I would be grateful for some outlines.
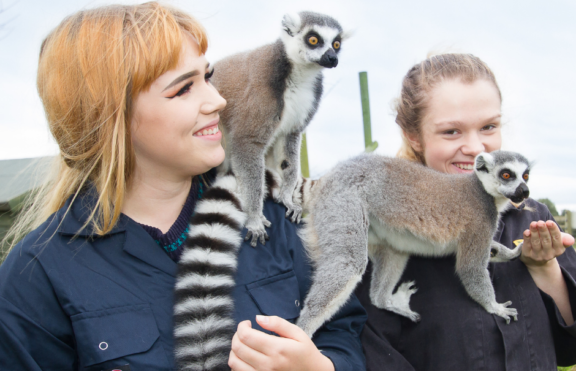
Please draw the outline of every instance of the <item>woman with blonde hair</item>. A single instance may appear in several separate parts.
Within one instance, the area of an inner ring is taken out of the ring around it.
[[[511,205],[503,214],[494,239],[511,248],[524,241],[521,258],[505,263],[491,263],[488,267],[498,302],[512,301],[512,306],[518,310],[518,320],[509,324],[502,318],[488,313],[467,295],[455,272],[455,257],[432,258],[410,257],[399,283],[413,281],[418,290],[410,298],[410,308],[422,316],[418,323],[372,305],[369,298],[370,268],[356,293],[368,311],[368,320],[362,335],[368,370],[491,370],[556,370],[556,365],[576,365],[576,253],[570,245],[574,243],[572,236],[561,233],[546,206],[529,198],[520,205]],[[501,146],[501,94],[494,75],[487,65],[475,56],[466,54],[444,54],[431,57],[412,67],[403,80],[401,94],[396,105],[396,122],[401,128],[404,141],[398,156],[423,164],[443,173],[462,174],[473,172],[474,158],[480,153],[499,150]]]
[[[218,128],[219,113],[227,104],[209,82],[212,71],[206,59],[207,39],[204,29],[196,20],[181,11],[153,2],[134,6],[111,6],[78,12],[63,20],[47,37],[41,47],[37,83],[51,132],[59,146],[55,174],[35,195],[9,235],[17,241],[0,269],[0,368],[10,370],[174,370],[173,310],[176,267],[196,204],[213,177],[211,170],[225,159]],[[230,367],[235,370],[289,369],[316,370],[355,370],[365,368],[359,337],[366,315],[357,300],[353,300],[311,340],[293,323],[310,283],[310,268],[293,224],[285,219],[283,206],[266,201],[265,214],[273,223],[266,246],[240,245],[233,297],[235,304],[232,322],[239,324],[234,340],[226,339],[228,347],[201,364],[197,354],[191,354],[177,365],[178,369],[222,370]],[[191,318],[201,327],[210,329],[210,318]],[[212,351],[207,344],[201,352]]]

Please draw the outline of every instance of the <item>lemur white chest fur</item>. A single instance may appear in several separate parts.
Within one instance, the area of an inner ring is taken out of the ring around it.
[[[421,316],[409,307],[410,296],[416,292],[413,282],[398,284],[410,255],[437,257],[455,254],[455,270],[470,297],[488,311],[509,321],[518,317],[516,309],[507,307],[512,303],[497,303],[487,267],[489,261],[502,262],[518,256],[523,245],[509,248],[493,240],[500,213],[512,202],[521,202],[530,195],[526,184],[531,164],[522,156],[513,152],[496,151],[477,155],[473,173],[466,175],[445,174],[409,161],[375,155],[362,155],[340,164],[317,182],[314,188],[302,186],[302,199],[309,212],[301,236],[315,266],[313,281],[297,324],[310,336],[344,304],[364,273],[368,258],[372,261],[370,296],[373,305],[391,311],[417,322]]]
[[[273,168],[278,171],[282,161],[286,159],[285,148],[286,143],[285,140],[287,134],[303,131],[308,118],[313,112],[314,107],[318,104],[315,92],[317,79],[321,78],[321,67],[313,65],[295,65],[286,82],[286,89],[283,95],[284,105],[280,118],[280,122],[267,148],[267,167]]]

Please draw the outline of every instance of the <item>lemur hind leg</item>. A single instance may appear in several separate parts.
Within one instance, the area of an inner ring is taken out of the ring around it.
[[[472,242],[473,244],[462,247],[459,247],[456,259],[456,272],[460,278],[463,285],[470,297],[487,310],[487,312],[497,315],[505,319],[509,325],[512,316],[516,322],[518,313],[515,308],[508,308],[513,303],[509,301],[501,304],[496,301],[494,289],[487,268],[489,257],[489,249],[490,241],[477,241]]]
[[[292,222],[299,223],[302,215],[302,206],[293,199],[293,194],[300,175],[300,158],[301,136],[301,132],[295,132],[287,135],[285,140],[284,147],[286,158],[282,161],[281,166],[284,181],[280,192],[282,203],[286,206],[287,210],[286,216],[291,216],[290,218]]]
[[[237,179],[239,193],[242,199],[242,206],[247,216],[247,220],[245,226],[248,230],[245,239],[247,240],[251,239],[250,245],[255,247],[259,240],[263,245],[268,237],[265,227],[269,227],[272,224],[267,220],[263,214],[263,201],[265,182],[264,184],[265,176],[264,149],[253,145],[244,145],[241,143],[230,143],[230,147],[234,146],[233,151],[237,155],[231,157],[231,167]]]
[[[315,213],[311,214],[311,222],[304,225],[304,233],[309,235],[311,227],[316,238],[307,240],[306,247],[310,255],[314,260],[315,269],[312,279],[312,284],[304,302],[304,307],[296,324],[310,337],[346,303],[364,273],[367,263],[367,255],[368,227],[367,216],[362,205],[358,202],[352,201],[344,202],[342,198],[334,198],[332,203],[320,205],[316,204]],[[342,216],[334,218],[335,214]]]
[[[379,308],[388,310],[408,318],[417,323],[421,318],[419,314],[411,310],[409,304],[411,295],[415,293],[418,289],[414,287],[414,281],[402,283],[394,293],[393,290],[400,279],[408,261],[409,255],[394,249],[385,241],[380,240],[378,244],[369,244],[369,256],[373,266],[370,290],[370,297],[373,304]]]

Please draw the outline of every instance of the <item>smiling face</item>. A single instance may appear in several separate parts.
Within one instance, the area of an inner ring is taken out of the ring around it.
[[[143,170],[156,176],[182,179],[201,174],[218,165],[224,160],[224,151],[221,145],[221,133],[218,129],[219,112],[225,107],[226,103],[209,81],[211,71],[204,55],[200,55],[198,44],[193,38],[187,35],[184,41],[179,63],[175,69],[166,72],[153,82],[148,91],[144,91],[138,95],[134,102],[134,110],[131,126],[131,135],[136,158],[136,170]]]
[[[501,148],[501,103],[498,91],[492,82],[482,79],[477,80],[471,83],[464,83],[459,80],[451,79],[440,83],[431,90],[428,105],[421,124],[421,133],[419,138],[406,134],[411,146],[418,152],[423,154],[426,165],[436,170],[447,173],[469,173],[473,171],[474,159],[480,152],[491,152]]]

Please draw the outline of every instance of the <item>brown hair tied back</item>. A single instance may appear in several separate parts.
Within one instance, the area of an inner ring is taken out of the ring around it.
[[[395,103],[395,109],[397,113],[396,122],[402,130],[403,143],[396,156],[425,164],[423,153],[414,151],[406,137],[407,134],[421,139],[421,125],[425,114],[432,89],[439,83],[446,80],[457,79],[465,83],[472,83],[479,79],[484,79],[493,83],[497,90],[501,100],[501,93],[493,73],[487,65],[480,59],[470,54],[461,54],[452,53],[431,56],[425,60],[413,66],[404,77],[400,96]]]

